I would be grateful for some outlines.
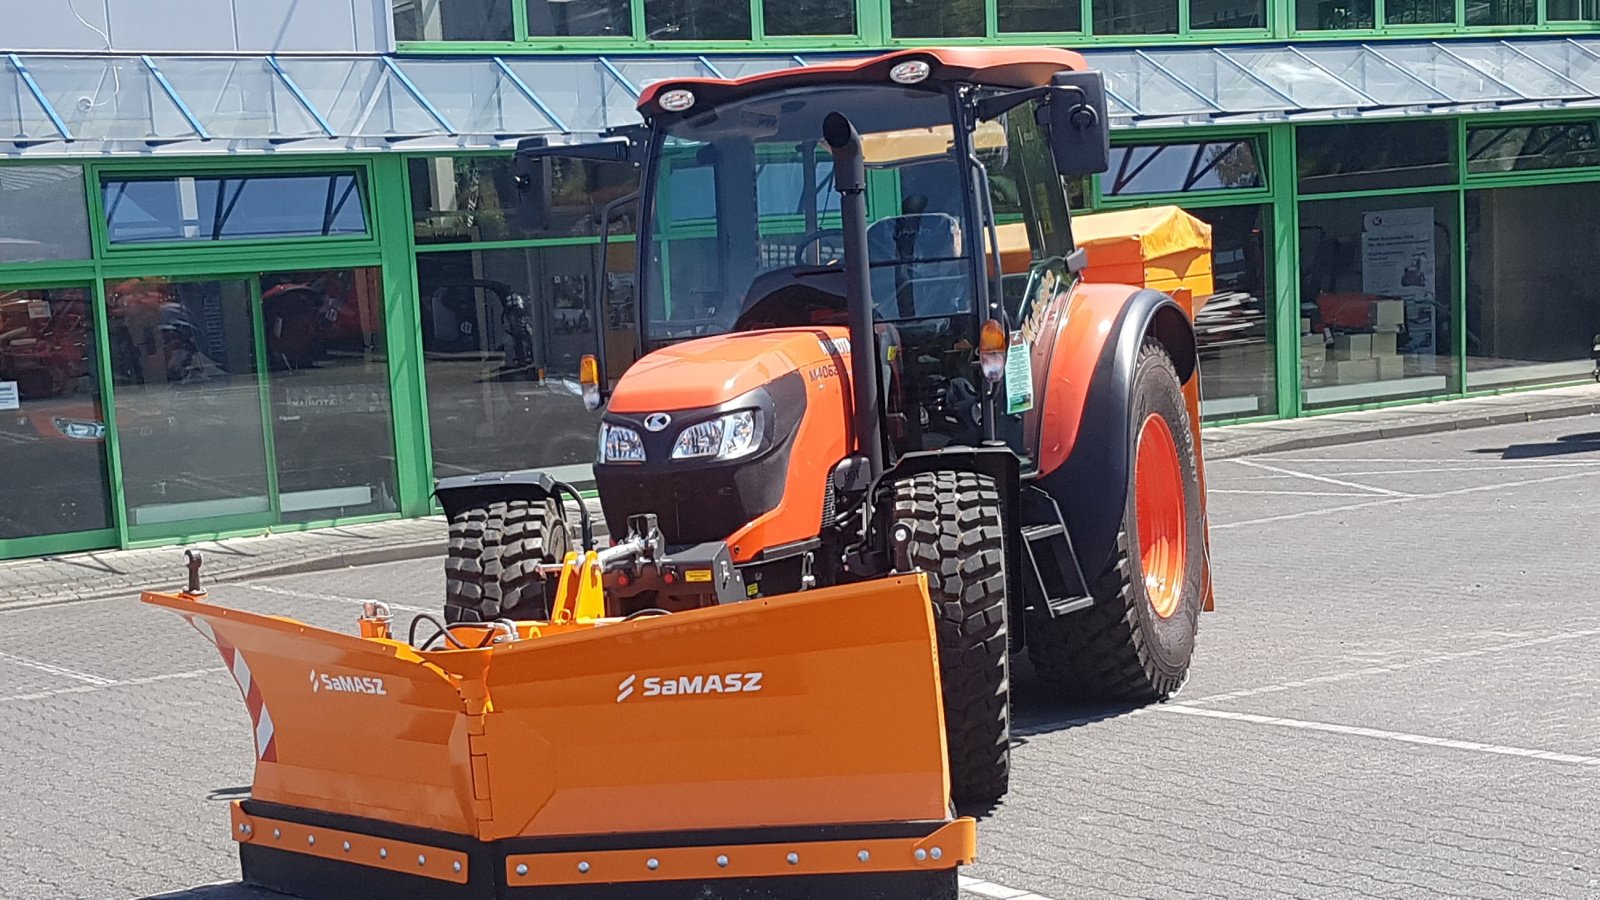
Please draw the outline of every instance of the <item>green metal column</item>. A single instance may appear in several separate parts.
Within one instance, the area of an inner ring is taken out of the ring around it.
[[[422,516],[431,513],[432,474],[420,313],[405,158],[397,154],[380,154],[374,158],[372,191],[375,223],[383,266],[385,324],[400,510],[404,516]]]
[[[1293,125],[1273,125],[1268,134],[1268,182],[1272,192],[1272,247],[1275,321],[1274,338],[1276,369],[1277,412],[1280,418],[1298,417],[1302,412],[1300,349],[1299,243],[1298,239],[1297,168]]]

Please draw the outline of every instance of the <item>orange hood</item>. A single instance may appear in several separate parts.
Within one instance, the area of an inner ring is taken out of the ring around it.
[[[835,362],[841,372],[848,371],[848,331],[842,327],[811,327],[732,333],[693,340],[654,351],[631,366],[617,384],[608,406],[617,413],[643,413],[707,408],[727,402],[788,373]]]

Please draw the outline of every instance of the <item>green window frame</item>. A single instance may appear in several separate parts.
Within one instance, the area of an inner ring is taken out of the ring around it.
[[[161,163],[137,165],[115,162],[94,166],[89,177],[88,203],[96,257],[108,260],[126,259],[134,255],[161,254],[186,257],[196,255],[210,257],[220,253],[284,250],[355,253],[375,251],[380,241],[370,163],[345,157],[333,158],[252,161],[242,166],[238,159],[190,160],[180,164]],[[296,175],[354,175],[366,233],[211,240],[185,240],[120,243],[112,241],[104,200],[104,188],[108,183],[126,180],[157,180],[190,177],[210,177],[291,176]]]
[[[1552,5],[1561,6],[1564,0],[1499,0],[1492,4],[1472,4],[1467,0],[1319,0],[1277,0],[1283,3],[1282,17],[1286,24],[1285,37],[1299,40],[1310,39],[1348,40],[1361,37],[1448,37],[1454,35],[1469,35],[1479,37],[1527,35],[1545,33],[1582,33],[1600,30],[1600,5],[1586,0],[1565,0],[1574,13],[1564,18],[1551,14]],[[1354,15],[1360,24],[1353,26],[1332,24],[1327,27],[1305,27],[1299,17],[1302,6],[1312,9],[1327,7],[1329,18],[1322,21],[1336,21],[1340,15],[1347,21]],[[1472,23],[1469,4],[1476,10],[1488,7],[1521,10],[1521,14],[1500,16],[1507,21]],[[1420,10],[1426,6],[1431,12],[1425,15],[1407,15],[1406,10]]]
[[[747,50],[765,48],[794,51],[807,50],[853,49],[881,44],[888,0],[855,0],[855,17],[850,31],[832,35],[776,35],[768,33],[762,0],[731,0],[749,4],[750,36],[743,39],[709,40],[648,38],[646,4],[655,0],[630,0],[630,34],[611,36],[545,36],[531,33],[528,0],[500,0],[511,5],[513,39],[509,41],[399,41],[396,48],[402,53],[514,52],[536,48],[542,51],[602,52],[646,49],[665,52],[693,52],[697,50]]]

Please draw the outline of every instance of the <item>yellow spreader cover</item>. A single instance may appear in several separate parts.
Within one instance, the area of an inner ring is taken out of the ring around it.
[[[1146,287],[1177,296],[1184,291],[1192,298],[1203,298],[1213,293],[1211,226],[1173,205],[1079,215],[1072,219],[1075,242],[1089,255],[1084,277],[1088,282],[1125,284]]]

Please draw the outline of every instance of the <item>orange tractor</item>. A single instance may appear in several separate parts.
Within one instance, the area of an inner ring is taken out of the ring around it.
[[[957,866],[974,857],[974,826],[951,803],[994,801],[1009,785],[1010,657],[1025,651],[1044,680],[1073,695],[1149,700],[1176,692],[1188,673],[1200,611],[1211,604],[1193,325],[1185,295],[1090,281],[1094,261],[1076,244],[1062,179],[1105,170],[1109,153],[1104,85],[1078,54],[1054,49],[914,50],[739,79],[688,79],[652,84],[638,101],[645,124],[582,146],[525,142],[517,155],[522,184],[535,191],[552,156],[638,164],[642,187],[606,210],[636,205],[637,357],[615,379],[604,341],[582,365],[586,403],[603,412],[594,471],[610,542],[601,548],[579,491],[535,470],[442,479],[436,492],[451,522],[445,615],[428,640],[398,639],[383,608],[367,609],[359,638],[207,604],[199,588],[145,600],[180,612],[221,649],[252,709],[259,756],[252,798],[234,805],[245,880],[304,896],[955,898]]]

